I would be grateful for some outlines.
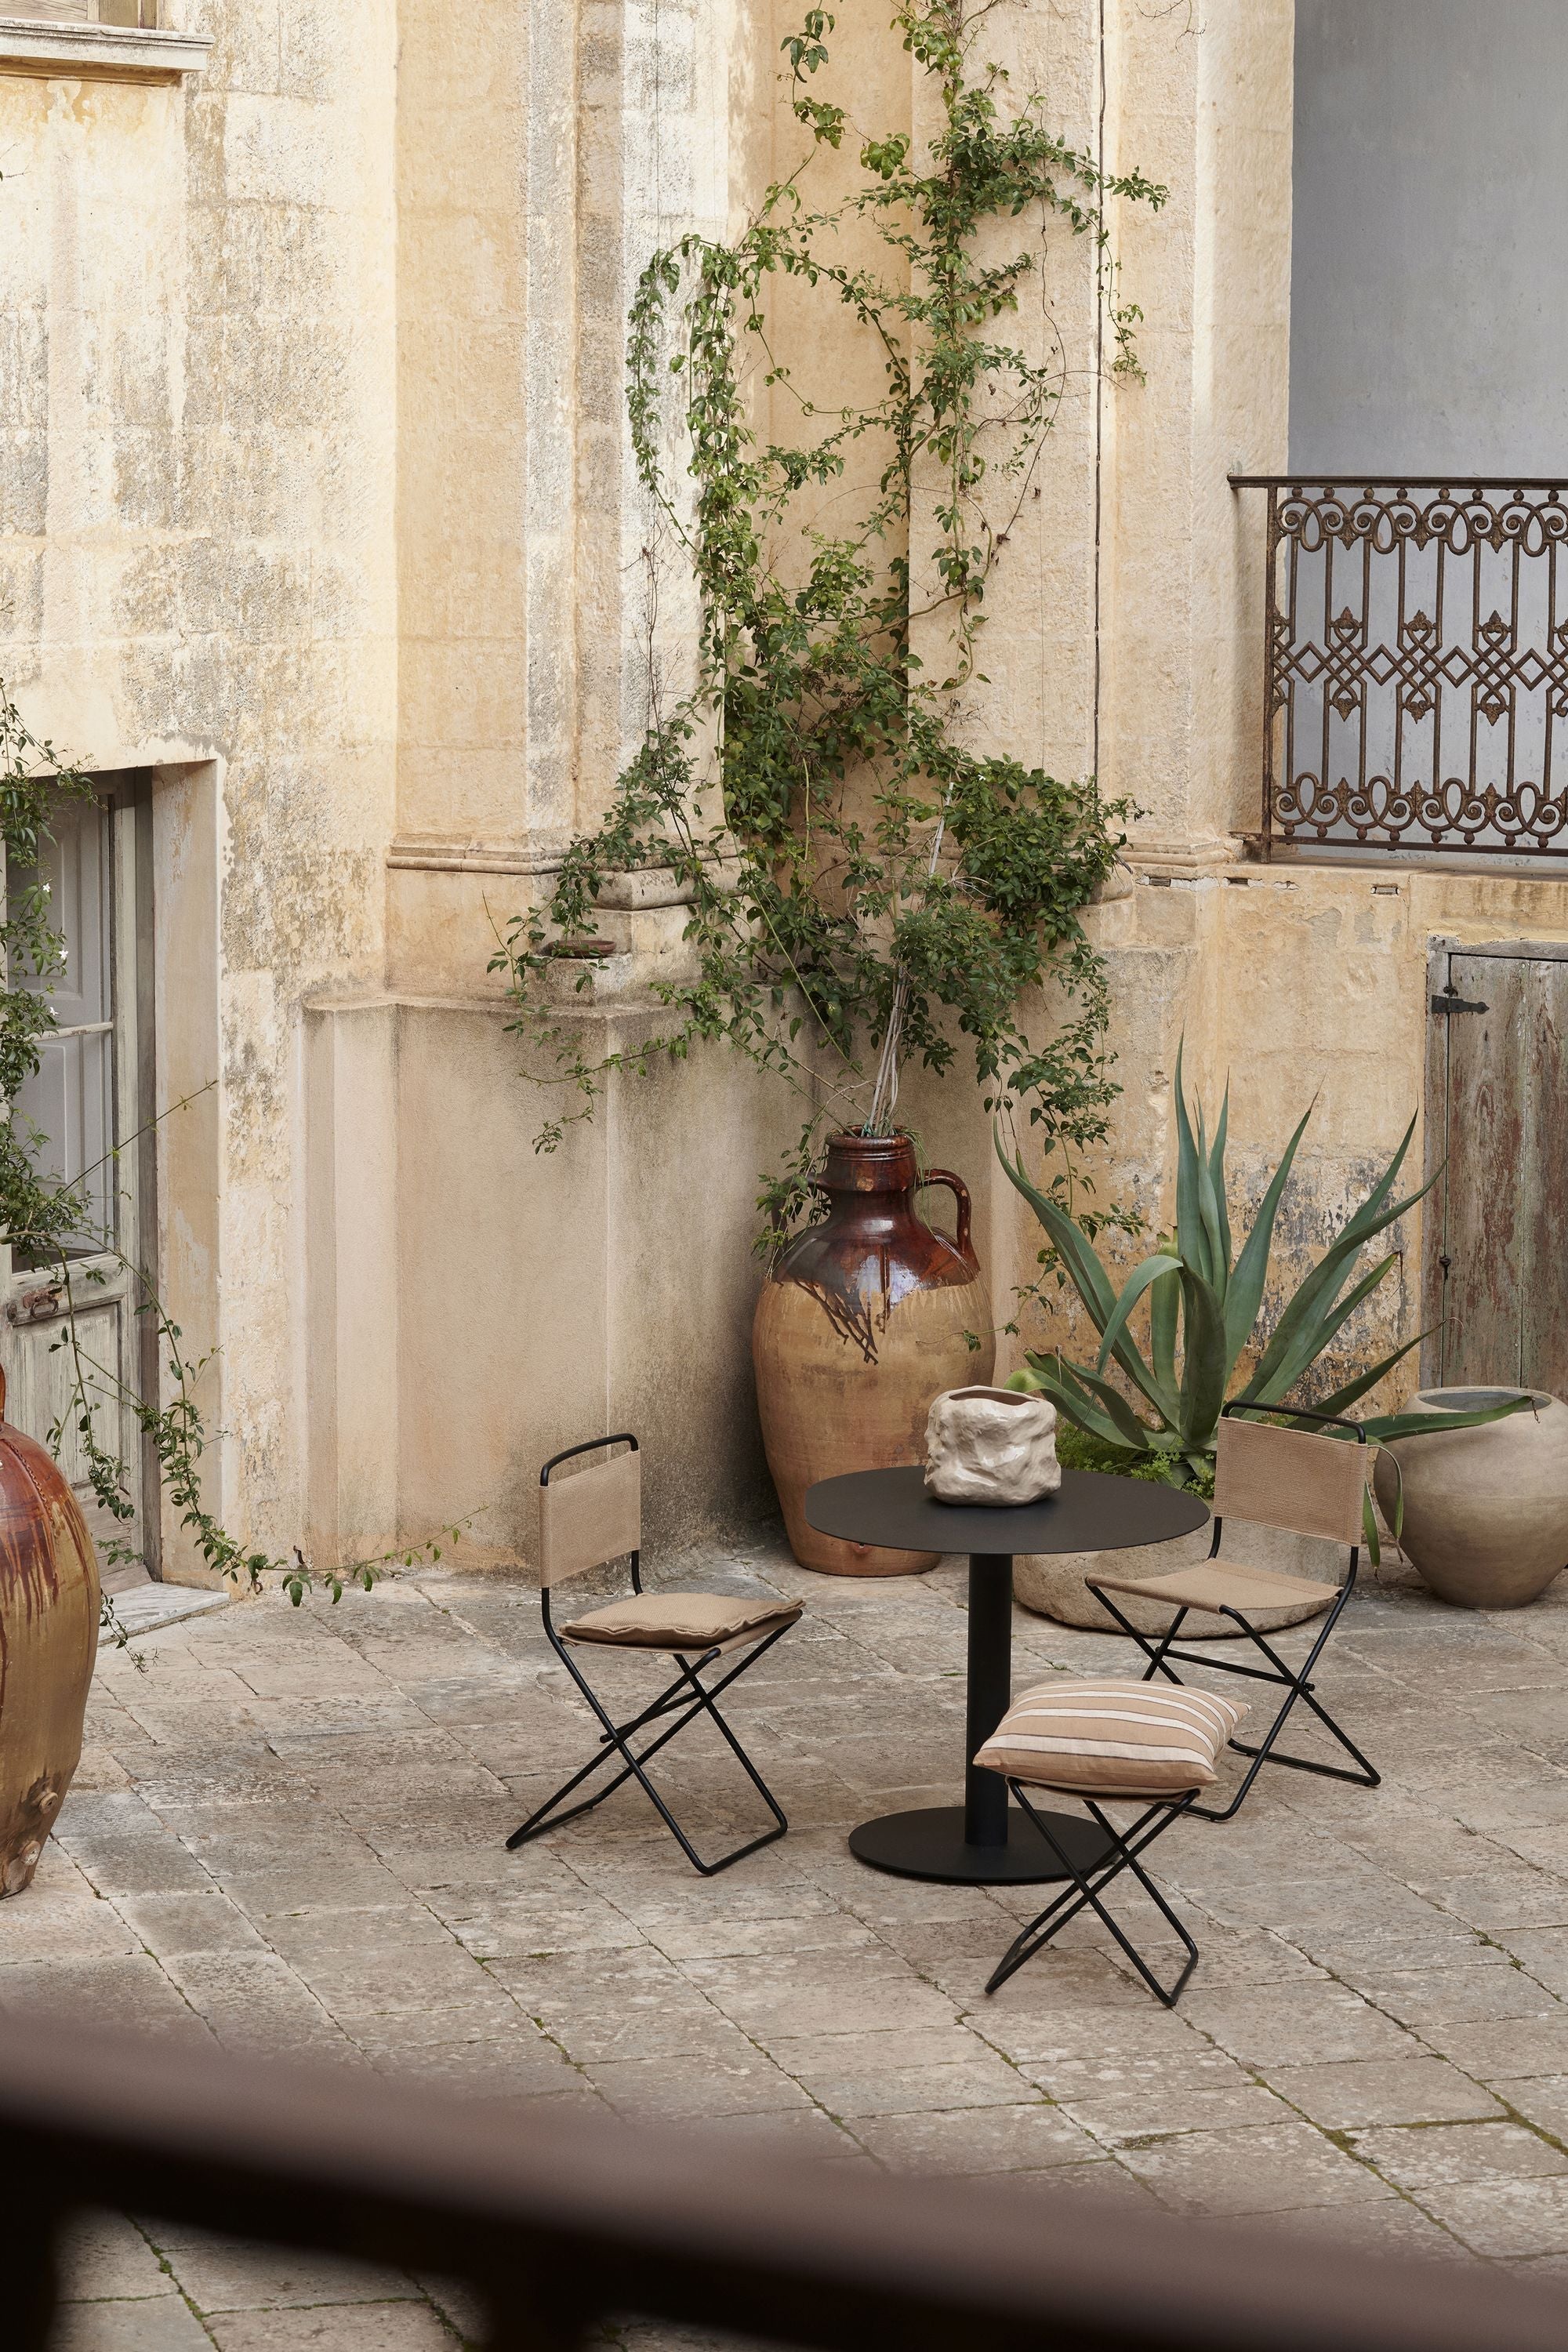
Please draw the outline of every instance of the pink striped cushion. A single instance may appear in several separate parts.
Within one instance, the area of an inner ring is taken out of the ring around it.
[[[975,1763],[1023,1782],[1097,1796],[1162,1796],[1205,1787],[1216,1779],[1216,1761],[1247,1708],[1197,1688],[1116,1678],[1091,1680],[1057,1676],[1023,1694],[977,1754]]]

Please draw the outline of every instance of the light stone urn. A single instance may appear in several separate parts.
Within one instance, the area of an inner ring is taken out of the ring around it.
[[[1062,1475],[1056,1451],[1057,1412],[1043,1397],[990,1386],[975,1386],[942,1392],[932,1402],[927,1420],[925,1484],[930,1494],[945,1502],[1000,1507],[1028,1504],[1059,1489]]]
[[[1431,1591],[1456,1606],[1491,1610],[1520,1608],[1536,1600],[1568,1563],[1568,1405],[1546,1393],[1501,1387],[1437,1389],[1418,1394],[1412,1409],[1441,1413],[1479,1411],[1529,1393],[1535,1408],[1490,1423],[1400,1438],[1380,1449],[1373,1483],[1381,1512],[1392,1528],[1403,1484],[1402,1549]]]

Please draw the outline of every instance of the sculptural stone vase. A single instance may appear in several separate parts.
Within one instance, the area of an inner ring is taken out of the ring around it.
[[[1384,1518],[1392,1528],[1403,1482],[1402,1549],[1431,1591],[1455,1606],[1498,1610],[1521,1607],[1535,1600],[1568,1563],[1568,1405],[1546,1393],[1501,1387],[1438,1389],[1418,1394],[1412,1409],[1439,1413],[1481,1410],[1529,1392],[1535,1407],[1493,1423],[1405,1437],[1381,1448],[1373,1473],[1374,1494]]]
[[[99,1572],[92,1541],[69,1486],[46,1449],[5,1421],[5,1381],[0,1374],[0,1895],[16,1895],[30,1885],[47,1839],[80,1759],[85,1707],[96,1654],[100,1605]]]
[[[923,1460],[928,1411],[939,1391],[990,1380],[995,1349],[989,1298],[971,1242],[971,1199],[960,1178],[939,1169],[920,1176],[909,1137],[842,1135],[831,1140],[820,1185],[830,1204],[826,1219],[798,1234],[782,1250],[762,1288],[753,1325],[752,1349],[764,1445],[795,1557],[805,1568],[858,1576],[918,1573],[934,1565],[937,1554],[874,1549],[820,1535],[805,1523],[804,1494],[817,1480],[857,1470],[917,1465]],[[957,1203],[957,1232],[952,1240],[924,1223],[914,1209],[916,1191],[933,1184],[952,1189]]]

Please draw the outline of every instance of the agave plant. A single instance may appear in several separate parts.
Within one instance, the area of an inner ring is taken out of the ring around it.
[[[1365,1247],[1424,1197],[1435,1179],[1403,1199],[1390,1199],[1415,1132],[1414,1117],[1391,1162],[1315,1266],[1302,1278],[1278,1318],[1246,1380],[1236,1386],[1237,1367],[1254,1344],[1279,1205],[1311,1108],[1297,1125],[1239,1252],[1235,1250],[1226,1186],[1228,1088],[1211,1145],[1201,1104],[1189,1115],[1178,1051],[1174,1086],[1178,1146],[1175,1231],[1116,1288],[1083,1230],[1059,1204],[1039,1191],[997,1141],[998,1155],[1013,1183],[1028,1199],[1101,1339],[1093,1366],[1035,1353],[1011,1384],[1042,1392],[1079,1428],[1109,1445],[1165,1459],[1159,1466],[1173,1479],[1211,1467],[1221,1409],[1228,1402],[1288,1412],[1294,1390],[1396,1262],[1394,1251],[1352,1281]],[[1405,1412],[1370,1417],[1361,1423],[1370,1442],[1489,1421],[1529,1401],[1469,1414]],[[1327,1395],[1300,1401],[1316,1413],[1342,1415],[1420,1343],[1421,1333]],[[1133,1339],[1129,1318],[1146,1297],[1149,1307],[1147,1354]],[[1154,1418],[1146,1420],[1107,1374],[1114,1363]]]

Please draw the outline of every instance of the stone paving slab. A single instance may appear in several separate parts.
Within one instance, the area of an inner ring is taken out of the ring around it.
[[[676,1562],[651,1580],[803,1597],[808,1615],[731,1698],[732,1717],[792,1818],[791,1835],[712,1882],[696,1877],[636,1789],[513,1856],[504,1836],[589,1751],[591,1730],[521,1579],[419,1573],[296,1612],[278,1594],[190,1617],[100,1662],[81,1772],[31,1892],[0,1906],[0,2008],[63,2011],[192,2042],[441,2084],[517,2114],[578,2103],[844,2164],[1020,2181],[1045,2199],[1061,2183],[1180,2212],[1197,2230],[1236,2214],[1265,2216],[1322,2241],[1568,2270],[1568,1588],[1508,1616],[1451,1612],[1405,1583],[1358,1592],[1321,1673],[1325,1695],[1385,1774],[1376,1792],[1282,1771],[1265,1774],[1236,1822],[1180,1824],[1156,1850],[1161,1882],[1196,1935],[1204,1958],[1175,2014],[1152,2002],[1108,1935],[1081,1922],[990,2000],[984,1978],[1037,1898],[1029,1890],[931,1887],[868,1873],[847,1853],[845,1832],[872,1811],[954,1798],[961,1788],[964,1581],[959,1562],[898,1582],[810,1577],[769,1540]],[[445,2284],[105,2214],[76,2231],[57,2352],[415,2352],[478,2341],[479,2315]],[[658,1772],[700,1843],[735,1838],[755,1804],[711,1727],[693,1729]],[[1124,1644],[1016,1612],[1016,1677],[1130,1670]],[[609,2334],[632,2352],[688,2352],[718,2339],[625,2321]],[[1126,1918],[1163,1965],[1176,1958],[1167,1927],[1140,1895]],[[618,1699],[649,1688],[655,1666],[596,1661]]]

